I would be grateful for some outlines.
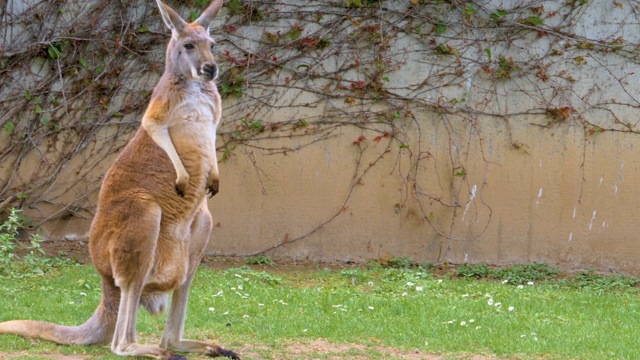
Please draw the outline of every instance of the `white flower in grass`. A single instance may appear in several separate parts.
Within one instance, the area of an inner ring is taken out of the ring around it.
[[[467,326],[467,325],[466,321],[461,321],[460,324],[462,326]]]
[[[496,302],[495,305],[496,307],[500,307],[502,305],[501,302]]]
[[[308,330],[309,329],[303,329],[303,331],[305,334]]]
[[[408,282],[405,284],[409,287],[413,287],[415,284],[412,282]]]
[[[507,279],[506,279],[502,281],[502,284],[506,284],[510,281]]]
[[[87,296],[87,294],[83,292],[80,292],[80,295],[83,296]]]
[[[368,284],[369,287],[373,287],[374,285],[375,284],[371,281],[369,281]]]
[[[441,283],[444,281],[441,279],[440,279],[436,282]]]
[[[212,312],[216,310],[214,309],[216,308],[210,307],[209,306],[208,311]]]
[[[481,326],[476,326],[475,330],[478,330],[482,328]]]
[[[521,284],[516,287],[519,289],[523,289],[524,287],[525,286]]]
[[[533,281],[529,281],[527,284],[527,285],[532,286],[534,285],[534,282]]]
[[[243,286],[242,285],[238,285],[238,287],[237,287],[239,290],[243,290]]]
[[[374,307],[372,306],[368,306],[369,311],[370,310],[374,310]]]
[[[265,304],[259,303],[258,306],[261,307],[265,306]]]
[[[423,287],[421,286],[417,286],[415,289],[416,291],[421,292],[423,291]]]
[[[402,297],[406,297],[408,295],[407,292],[403,292],[402,295]]]
[[[248,314],[244,314],[243,317],[244,318],[249,318],[249,315]]]
[[[488,305],[491,306],[495,303],[494,302],[493,298],[489,298],[487,302]]]
[[[473,323],[476,321],[474,319],[470,319],[469,322],[469,323]]]
[[[508,311],[512,312],[513,311],[515,310],[514,306],[509,306]]]
[[[466,294],[462,295],[462,298],[468,298],[469,296],[469,294]]]

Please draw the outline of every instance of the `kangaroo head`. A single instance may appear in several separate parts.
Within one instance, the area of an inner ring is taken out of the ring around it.
[[[169,73],[184,78],[194,80],[201,79],[205,81],[210,81],[216,78],[218,74],[218,69],[213,54],[214,41],[209,34],[209,25],[218,12],[222,5],[223,0],[214,0],[194,22],[188,23],[179,16],[177,12],[160,0],[156,0],[165,24],[172,31],[171,39],[167,48],[165,73]]]

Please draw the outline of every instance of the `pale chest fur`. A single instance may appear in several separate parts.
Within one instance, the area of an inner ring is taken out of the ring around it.
[[[219,99],[216,99],[217,94],[211,94],[204,92],[196,85],[191,85],[183,94],[170,110],[168,116],[168,130],[175,147],[187,170],[191,176],[206,175],[211,171],[211,166],[215,159],[216,132],[219,118]]]

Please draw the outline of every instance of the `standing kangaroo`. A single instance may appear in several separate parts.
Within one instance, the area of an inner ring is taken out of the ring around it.
[[[161,1],[156,0],[163,19],[171,31],[171,38],[167,47],[165,71],[154,90],[140,128],[106,174],[100,193],[96,214],[91,226],[89,248],[93,263],[102,279],[102,299],[93,316],[84,324],[77,326],[63,326],[40,321],[20,320],[0,323],[0,332],[41,338],[63,344],[105,344],[111,342],[111,349],[115,354],[127,356],[145,356],[160,359],[187,359],[170,350],[241,359],[238,355],[217,345],[182,339],[190,284],[204,254],[212,228],[212,219],[205,200],[208,191],[213,197],[218,191],[219,175],[215,147],[216,131],[221,115],[221,99],[214,83],[218,70],[212,52],[214,42],[208,31],[209,25],[221,7],[223,0],[214,0],[194,23],[187,23],[172,9]],[[173,293],[165,329],[159,346],[137,344],[136,336],[136,320],[139,307],[143,306],[152,314],[159,314],[167,307],[169,291]]]

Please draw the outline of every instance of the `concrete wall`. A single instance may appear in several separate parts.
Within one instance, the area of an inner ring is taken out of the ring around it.
[[[353,104],[347,101],[367,71],[349,70],[341,74],[342,88],[326,76],[300,78],[304,71],[331,73],[345,64],[345,49],[320,58],[318,53],[294,59],[267,79],[247,72],[243,98],[225,98],[219,152],[221,175],[221,192],[209,202],[216,225],[209,248],[211,255],[251,255],[262,253],[276,257],[353,261],[408,256],[415,261],[503,264],[541,261],[565,269],[592,268],[640,275],[637,200],[640,196],[640,137],[638,133],[639,95],[638,33],[632,30],[634,10],[609,4],[568,8],[555,2],[544,2],[544,32],[523,20],[532,15],[526,6],[513,5],[508,25],[526,33],[512,41],[496,40],[501,30],[457,13],[443,35],[430,24],[421,25],[426,36],[390,31],[396,37],[385,50],[391,69],[383,84],[392,96],[381,102],[367,92]],[[292,26],[281,18],[266,24],[240,22],[225,8],[216,25],[238,24],[232,35],[216,29],[218,35],[243,48],[260,51],[266,33]],[[52,221],[42,224],[51,238],[86,238],[90,218]],[[233,133],[246,130],[247,121],[283,127],[283,131],[263,131],[240,141]],[[387,10],[370,10],[373,17],[394,17],[411,8],[410,1],[386,2]],[[500,56],[519,65],[509,79],[496,78]],[[375,58],[374,51],[351,42],[350,52],[363,63]],[[501,4],[472,2],[478,13],[492,14]],[[624,37],[622,50],[598,49],[597,44],[612,44],[621,33]],[[302,36],[329,30],[307,23]],[[442,56],[433,45],[445,44],[454,50]],[[334,35],[350,33],[362,25],[353,23]],[[360,9],[342,9],[354,16],[369,17]],[[326,84],[332,85],[332,96],[321,95]],[[272,84],[278,94],[263,96]],[[288,50],[284,45],[277,56],[284,59]],[[563,32],[568,24],[573,28],[569,38]],[[389,21],[401,28],[406,20]],[[95,167],[101,175],[106,166]],[[94,192],[89,207],[95,204]]]

